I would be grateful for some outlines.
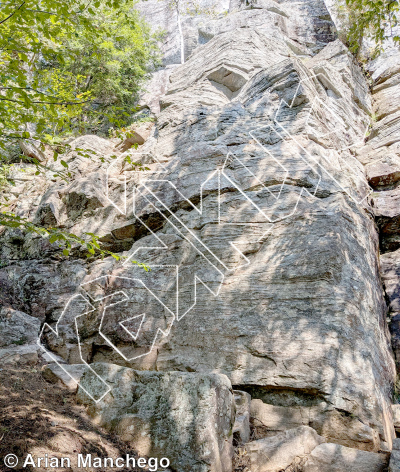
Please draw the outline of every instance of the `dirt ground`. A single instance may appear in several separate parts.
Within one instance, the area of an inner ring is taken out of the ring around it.
[[[61,470],[67,472],[81,471],[93,472],[124,471],[137,472],[147,470],[140,468],[78,468],[75,459],[78,454],[91,454],[95,457],[125,457],[127,453],[132,457],[138,457],[136,453],[125,443],[94,424],[87,415],[84,407],[76,404],[75,395],[61,384],[51,384],[44,379],[40,371],[45,362],[40,362],[35,365],[20,365],[0,368],[0,471],[22,470],[39,472],[44,471],[48,472]],[[59,469],[27,466],[24,470],[21,463],[28,453],[36,457],[66,457],[71,458],[71,468]],[[235,472],[249,472],[249,457],[242,452],[240,447],[235,447],[234,468]],[[6,467],[3,462],[4,457],[11,453],[19,458],[19,465],[13,469]]]
[[[44,380],[41,374],[41,365],[37,364],[33,366],[16,366],[4,368],[0,368],[0,471],[9,471],[13,470],[4,465],[3,458],[8,454],[13,453],[20,459],[20,463],[14,470],[22,470],[21,459],[29,453],[39,457],[44,457],[46,453],[51,457],[71,457],[71,468],[57,469],[66,471],[81,470],[75,468],[73,459],[78,453],[87,454],[91,453],[95,457],[123,457],[127,454],[138,457],[127,445],[103,430],[93,425],[82,406],[77,405],[74,399],[75,395],[62,386],[51,384]],[[92,469],[86,468],[87,471],[95,470],[99,472],[109,470],[128,471],[143,471],[141,468],[118,469],[100,468]],[[35,468],[28,466],[23,470],[48,471],[57,470],[52,468]]]

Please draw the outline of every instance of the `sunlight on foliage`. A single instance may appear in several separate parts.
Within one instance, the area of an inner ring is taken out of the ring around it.
[[[376,45],[375,49],[372,55],[374,57],[382,52],[383,42],[391,38],[394,44],[399,44],[400,38],[396,30],[399,24],[399,18],[400,4],[398,0],[345,0],[345,3],[341,5],[342,10],[347,19],[348,24],[347,37],[350,49],[355,53],[359,53],[363,39],[366,37],[374,41]]]
[[[0,2],[0,187],[13,183],[9,176],[11,162],[17,162],[21,147],[25,155],[23,160],[36,166],[36,174],[52,171],[55,177],[67,180],[71,177],[65,160],[59,160],[65,171],[54,172],[48,161],[49,152],[55,161],[69,150],[69,145],[64,143],[64,137],[87,133],[106,135],[109,128],[128,126],[131,122],[140,89],[150,70],[157,65],[156,38],[134,7],[135,2],[131,0],[90,0],[85,2],[78,0],[42,0],[38,2],[31,0]],[[46,237],[62,246],[65,255],[69,255],[72,244],[79,244],[87,248],[88,254],[114,255],[101,250],[96,236],[86,233],[85,239],[54,229],[42,228],[5,210],[7,206],[6,202],[1,202],[0,225],[7,228],[16,228]],[[82,156],[92,158],[91,154],[85,150],[77,150]],[[30,145],[36,151],[32,157],[26,150]]]

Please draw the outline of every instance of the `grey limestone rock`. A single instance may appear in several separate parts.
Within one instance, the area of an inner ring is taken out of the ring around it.
[[[379,449],[380,443],[378,434],[370,427],[366,425],[356,417],[347,416],[340,412],[330,407],[326,403],[322,402],[317,405],[307,406],[302,405],[290,406],[281,406],[265,403],[259,399],[253,399],[251,403],[251,413],[252,423],[257,437],[270,436],[283,431],[303,425],[312,427],[322,436],[328,441],[334,442],[347,446],[367,450]]]
[[[388,472],[399,472],[400,470],[400,440],[396,438],[393,442],[393,449],[391,454]],[[398,425],[399,418],[398,415],[398,410],[396,409],[397,410],[395,414],[396,420]]]
[[[374,122],[366,149],[367,171],[371,184],[379,191],[373,195],[372,202],[381,234],[381,248],[383,252],[392,252],[400,247],[399,211],[399,190],[398,185],[400,178],[399,168],[400,150],[400,138],[398,97],[400,93],[400,81],[399,77],[400,65],[400,55],[396,49],[388,47],[380,57],[370,63],[368,67],[374,81],[373,93]]]
[[[271,437],[250,442],[245,445],[245,450],[250,459],[250,470],[255,470],[259,472],[279,472],[283,470],[287,470],[291,466],[299,466],[303,463],[305,458],[319,445],[325,440],[315,432],[312,428],[305,426],[300,427],[288,430]]]
[[[26,313],[13,309],[10,307],[4,306],[0,308],[0,330],[1,334],[0,343],[0,348],[6,347],[12,345],[20,345],[34,343],[37,341],[40,328],[40,322],[38,319],[26,314]]]
[[[400,404],[394,404],[395,405],[392,405],[393,419],[394,425],[397,433],[398,432],[400,431]],[[397,438],[393,440],[393,450],[399,450],[400,448],[399,440]]]
[[[366,166],[367,175],[370,185],[379,189],[379,187],[386,187],[395,184],[400,181],[400,156],[385,150],[380,154],[374,153],[375,161]]]
[[[38,354],[39,350],[39,346],[35,343],[36,344],[26,344],[22,345],[10,346],[0,349],[0,366],[5,367],[15,366],[19,364],[24,365],[35,365],[39,359]]]
[[[400,248],[395,251],[383,254],[381,257],[381,268],[382,278],[385,289],[388,305],[390,321],[390,328],[392,340],[392,346],[396,360],[397,367],[399,370],[400,362]],[[398,417],[395,421],[395,426],[400,427]]]
[[[380,454],[356,450],[334,444],[327,444],[318,445],[311,453],[303,467],[303,472],[382,472],[387,469],[389,454]]]
[[[69,389],[69,390],[76,393],[79,383],[79,382],[86,369],[86,364],[62,364],[53,362],[42,367],[42,374],[45,379],[51,383],[57,383],[59,382]]]
[[[232,432],[235,416],[235,402],[230,382],[226,376],[218,374],[201,374],[185,372],[157,372],[139,371],[108,364],[92,364],[97,373],[112,383],[114,387],[112,395],[108,395],[98,402],[93,402],[82,389],[95,391],[98,379],[91,371],[83,376],[78,393],[78,400],[88,406],[88,411],[94,420],[109,430],[119,434],[123,440],[129,441],[139,454],[154,457],[169,457],[172,469],[184,472],[232,472]]]
[[[385,113],[386,91],[379,100],[382,118],[374,124],[367,146],[363,145],[373,105],[366,78],[347,50],[331,32],[332,23],[322,1],[303,0],[298,2],[261,2],[235,6],[229,15],[182,17],[182,32],[186,32],[185,63],[181,64],[176,11],[165,10],[166,2],[143,2],[139,8],[154,8],[155,24],[164,25],[169,31],[163,50],[168,72],[159,71],[158,85],[149,87],[148,103],[157,110],[157,120],[146,142],[130,154],[132,161],[142,163],[151,170],[141,173],[118,157],[107,175],[116,142],[81,138],[100,151],[103,159],[85,164],[73,150],[68,161],[74,169],[74,182],[64,186],[58,181],[43,185],[42,192],[33,193],[19,210],[33,218],[42,216],[78,234],[88,231],[98,234],[107,248],[152,267],[149,273],[132,264],[123,265],[110,258],[87,263],[81,260],[53,262],[54,249],[32,240],[5,234],[1,251],[11,263],[0,269],[1,291],[17,308],[54,326],[71,296],[85,292],[95,305],[92,315],[82,318],[80,341],[85,360],[111,362],[134,368],[156,370],[148,376],[167,376],[169,371],[193,372],[193,379],[215,372],[226,375],[235,389],[248,391],[254,399],[269,405],[275,416],[269,428],[303,426],[303,412],[317,432],[339,445],[372,451],[390,448],[394,433],[391,404],[395,372],[386,317],[387,311],[379,270],[379,241],[364,163],[376,166],[376,152],[398,155],[397,112]],[[62,322],[59,339],[47,338],[48,346],[71,363],[79,363],[73,315]],[[393,56],[386,68],[380,62],[371,73],[381,89],[388,80],[395,87],[387,68],[397,67]],[[146,318],[132,337],[121,322],[142,319]],[[128,297],[109,309],[107,303],[119,290]],[[104,321],[104,332],[98,333],[103,313],[112,314]],[[126,425],[135,421],[129,412],[122,413]],[[289,420],[283,407],[296,414]],[[130,430],[120,423],[121,435]]]
[[[390,311],[394,314],[400,314],[400,250],[398,250],[393,252],[384,254],[381,257],[381,268],[383,280],[385,286],[385,290],[390,302],[389,307]]]

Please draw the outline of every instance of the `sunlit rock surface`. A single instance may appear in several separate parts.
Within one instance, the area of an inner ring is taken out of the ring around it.
[[[74,179],[64,183],[49,171],[46,178],[16,170],[15,182],[26,197],[15,202],[14,212],[42,224],[60,227],[75,234],[97,233],[107,249],[147,265],[150,270],[109,258],[88,261],[78,250],[71,260],[64,260],[49,241],[7,230],[1,236],[0,294],[9,305],[54,327],[58,320],[59,332],[44,332],[40,342],[72,364],[108,362],[136,369],[162,372],[181,371],[207,376],[212,372],[226,375],[234,388],[251,394],[254,419],[268,417],[267,425],[253,424],[265,438],[295,428],[311,427],[330,444],[318,446],[306,470],[328,470],[342,451],[345,465],[358,458],[348,448],[373,452],[390,450],[394,433],[391,403],[396,374],[387,321],[388,307],[384,296],[389,296],[393,315],[397,290],[384,292],[379,268],[385,264],[385,287],[398,287],[397,258],[379,258],[379,250],[388,254],[400,247],[397,198],[399,143],[397,91],[400,58],[394,53],[369,65],[374,85],[371,94],[366,77],[344,45],[337,38],[324,2],[315,0],[292,2],[233,2],[213,8],[202,1],[200,14],[178,13],[164,2],[148,1],[138,7],[153,25],[166,31],[162,46],[164,66],[154,74],[140,105],[155,117],[154,125],[127,162],[116,142],[93,136],[78,137],[72,148],[87,147],[98,154],[86,159],[73,150],[66,157]],[[78,306],[65,310],[70,298],[79,293],[93,305],[90,316]],[[387,457],[361,454],[360,465],[371,461],[371,471],[383,467]]]

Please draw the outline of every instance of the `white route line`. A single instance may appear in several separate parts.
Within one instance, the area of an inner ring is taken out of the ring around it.
[[[244,222],[221,223],[221,178],[226,179],[265,219],[265,224],[273,225],[296,214],[300,200],[304,196],[316,197],[322,178],[321,170],[356,203],[360,204],[369,196],[372,191],[359,201],[315,158],[304,148],[296,138],[287,131],[278,119],[283,107],[293,108],[302,84],[306,82],[323,78],[332,85],[325,74],[319,73],[300,81],[290,105],[282,99],[274,117],[275,125],[270,125],[249,131],[249,135],[266,154],[275,161],[285,174],[277,196],[239,159],[233,153],[228,153],[222,167],[213,171],[200,186],[200,203],[199,208],[195,205],[180,192],[173,182],[166,179],[148,179],[149,174],[160,174],[160,170],[150,171],[132,171],[140,176],[134,190],[132,207],[135,218],[160,242],[160,246],[138,246],[123,264],[125,267],[138,251],[152,249],[167,250],[168,246],[146,225],[136,210],[136,202],[138,195],[166,220],[178,234],[182,236],[198,254],[206,260],[221,277],[217,291],[213,291],[198,275],[194,273],[194,303],[181,315],[179,311],[179,265],[155,265],[149,267],[176,268],[176,311],[174,312],[161,301],[146,285],[139,277],[112,276],[116,278],[131,280],[141,284],[151,295],[160,304],[170,313],[172,319],[166,330],[157,329],[152,345],[147,353],[128,358],[102,331],[107,308],[132,300],[123,290],[94,300],[100,301],[121,293],[125,298],[104,307],[98,332],[110,346],[128,362],[147,355],[152,351],[160,333],[164,336],[168,336],[175,321],[180,321],[197,303],[197,282],[202,283],[212,295],[218,296],[225,277],[224,271],[230,272],[238,268],[230,268],[206,245],[197,236],[154,192],[149,186],[150,183],[162,183],[168,185],[201,216],[203,212],[203,188],[213,178],[218,178],[218,225],[252,226],[261,224]],[[289,214],[281,218],[273,219],[250,198],[232,179],[226,172],[228,161],[235,160],[277,201],[281,199],[290,172],[259,140],[254,133],[268,128],[277,134],[281,140],[290,139],[303,151],[307,158],[306,160],[300,152],[298,156],[319,178],[314,191],[310,192],[307,188],[302,187],[293,209]],[[108,389],[98,400],[89,392],[81,386],[84,391],[97,403],[112,389],[90,366],[82,356],[77,320],[95,310],[92,304],[81,295],[75,295],[68,302],[65,309],[57,322],[55,331],[45,323],[38,340],[39,346],[46,351],[59,367],[79,385],[78,381],[48,352],[39,341],[46,326],[58,337],[58,325],[71,301],[75,298],[81,296],[93,309],[75,316],[75,327],[82,361]],[[122,207],[113,201],[109,193],[111,173],[123,158],[143,155],[140,153],[133,153],[127,151],[120,156],[107,168],[106,179],[106,198],[121,214],[126,215],[128,210],[126,174],[123,175],[123,198]],[[136,342],[147,314],[143,313],[131,317],[118,323]],[[342,119],[319,98],[315,97],[311,105],[306,122],[307,127],[317,105],[324,107],[345,127]],[[246,243],[260,243],[273,228],[272,226],[255,241],[228,242],[246,262],[244,266],[251,262],[236,245]],[[123,323],[142,317],[138,330],[134,335]],[[363,143],[368,131],[368,126],[363,139],[338,151],[350,150],[355,145]],[[149,198],[150,194],[169,215],[165,215]],[[102,276],[81,285],[82,290],[87,285],[108,276]],[[338,157],[347,167],[352,168],[338,153]],[[163,172],[167,170],[161,162],[156,159]],[[140,190],[140,186],[147,192],[147,196]],[[324,137],[337,131],[325,133]],[[351,156],[358,164],[358,160]]]
[[[99,380],[106,391],[97,399],[81,385],[81,389],[94,401],[97,402],[104,398],[111,390],[111,388],[95,371],[85,360],[82,355],[79,332],[77,323],[77,319],[95,311],[95,307],[84,297],[80,293],[71,297],[68,301],[56,324],[54,329],[45,322],[38,337],[37,343],[42,350],[49,356],[50,356],[59,367],[79,386],[80,382],[58,362],[51,352],[47,350],[41,342],[41,339],[44,334],[44,331],[47,327],[58,339],[59,333],[58,326],[69,306],[71,302],[75,299],[81,298],[91,309],[81,314],[77,315],[74,319],[74,323],[77,337],[80,356],[83,363]]]
[[[120,351],[104,333],[103,330],[104,317],[106,316],[106,310],[111,307],[131,300],[129,296],[123,291],[116,293],[121,293],[124,295],[124,299],[118,301],[112,304],[110,304],[104,307],[99,327],[99,333],[107,342],[113,348],[123,357],[125,361],[131,361],[149,354],[154,347],[157,338],[160,331],[164,336],[168,336],[176,316],[177,315],[155,295],[152,290],[149,289],[142,280],[135,277],[113,276],[113,279],[126,280],[131,280],[139,283],[150,293],[153,298],[169,312],[172,318],[172,321],[167,330],[164,331],[158,328],[149,352],[128,358]],[[145,318],[146,314],[142,314],[130,318],[118,323],[130,334],[135,341],[139,334],[141,326]],[[135,336],[124,326],[121,324],[139,316],[143,317],[139,330]],[[102,276],[81,285],[87,285],[109,276]],[[101,301],[108,297],[101,297],[95,301]],[[165,266],[154,266],[149,266],[150,268],[161,267],[167,267]]]

